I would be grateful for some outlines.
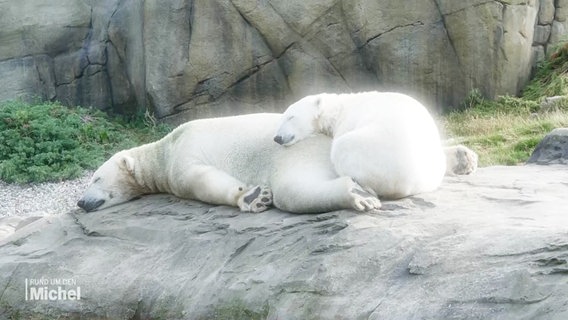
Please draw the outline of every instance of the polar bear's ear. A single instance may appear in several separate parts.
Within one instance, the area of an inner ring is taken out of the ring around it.
[[[315,117],[316,121],[319,121],[319,119],[322,113],[322,103],[323,97],[320,95],[319,95],[314,102],[315,109],[313,109],[315,112]]]
[[[316,99],[315,103],[316,107],[318,107],[319,108],[322,102],[322,97],[320,96],[319,95]]]
[[[128,173],[132,175],[134,175],[135,163],[134,158],[133,158],[129,156],[125,155],[120,158],[120,166],[127,170]]]

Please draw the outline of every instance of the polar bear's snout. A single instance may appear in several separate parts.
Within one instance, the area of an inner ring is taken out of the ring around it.
[[[95,210],[105,203],[105,199],[86,199],[82,198],[77,202],[77,206],[83,209],[88,212],[94,211]]]
[[[281,135],[277,135],[274,137],[274,141],[279,144],[282,145],[287,145],[291,143],[294,140],[295,136],[293,135],[287,135],[285,136]]]

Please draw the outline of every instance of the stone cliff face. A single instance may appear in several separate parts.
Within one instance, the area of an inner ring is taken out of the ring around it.
[[[300,1],[214,0],[138,1],[128,0],[78,1],[64,0],[50,6],[39,0],[0,1],[0,100],[36,96],[43,99],[59,100],[67,104],[111,108],[128,112],[149,107],[160,117],[182,119],[284,109],[291,102],[307,94],[325,91],[397,90],[416,95],[433,109],[456,106],[472,88],[478,88],[488,96],[517,93],[527,81],[535,61],[543,58],[547,49],[562,40],[568,26],[568,0],[533,0],[471,1],[435,0],[417,2],[409,0]]]

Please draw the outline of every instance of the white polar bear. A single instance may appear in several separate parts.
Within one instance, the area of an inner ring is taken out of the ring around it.
[[[308,96],[291,105],[285,112],[274,139],[277,143],[287,146],[291,145],[315,133],[323,133],[333,138],[330,159],[338,175],[351,177],[363,187],[372,189],[380,198],[396,199],[424,192],[433,191],[441,184],[446,168],[446,162],[437,127],[433,119],[425,107],[413,98],[399,93],[385,92],[366,92],[351,94],[321,94]]]
[[[253,114],[249,115],[222,118],[195,120],[180,126],[159,141],[119,152],[106,161],[93,175],[91,182],[77,205],[87,211],[93,211],[128,201],[141,195],[153,193],[170,193],[182,198],[194,199],[214,204],[237,206],[243,211],[259,212],[267,209],[272,202],[280,209],[296,213],[321,212],[343,209],[369,210],[379,208],[380,202],[375,196],[366,192],[350,178],[337,176],[329,160],[331,140],[322,135],[304,141],[291,148],[282,148],[273,142],[272,137],[281,119],[281,114]]]

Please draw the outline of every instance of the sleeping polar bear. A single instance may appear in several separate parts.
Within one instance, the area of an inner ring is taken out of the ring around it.
[[[194,199],[213,204],[237,206],[243,211],[260,212],[267,209],[272,202],[279,209],[295,213],[323,212],[343,209],[370,210],[380,208],[380,202],[375,196],[365,191],[349,177],[337,177],[329,160],[331,140],[322,135],[308,139],[290,148],[283,148],[272,141],[272,137],[281,119],[281,114],[254,114],[232,117],[196,120],[183,124],[159,141],[119,152],[106,161],[94,174],[78,206],[90,212],[128,201],[141,195],[153,193],[170,193],[181,198]]]
[[[367,190],[371,189],[381,198],[396,199],[434,190],[440,185],[446,170],[446,161],[439,134],[433,118],[422,104],[407,95],[389,92],[365,92],[352,94],[323,94],[308,96],[291,105],[285,112],[274,139],[277,143],[288,146],[316,133],[323,133],[333,138],[330,159],[338,175],[352,178]]]

